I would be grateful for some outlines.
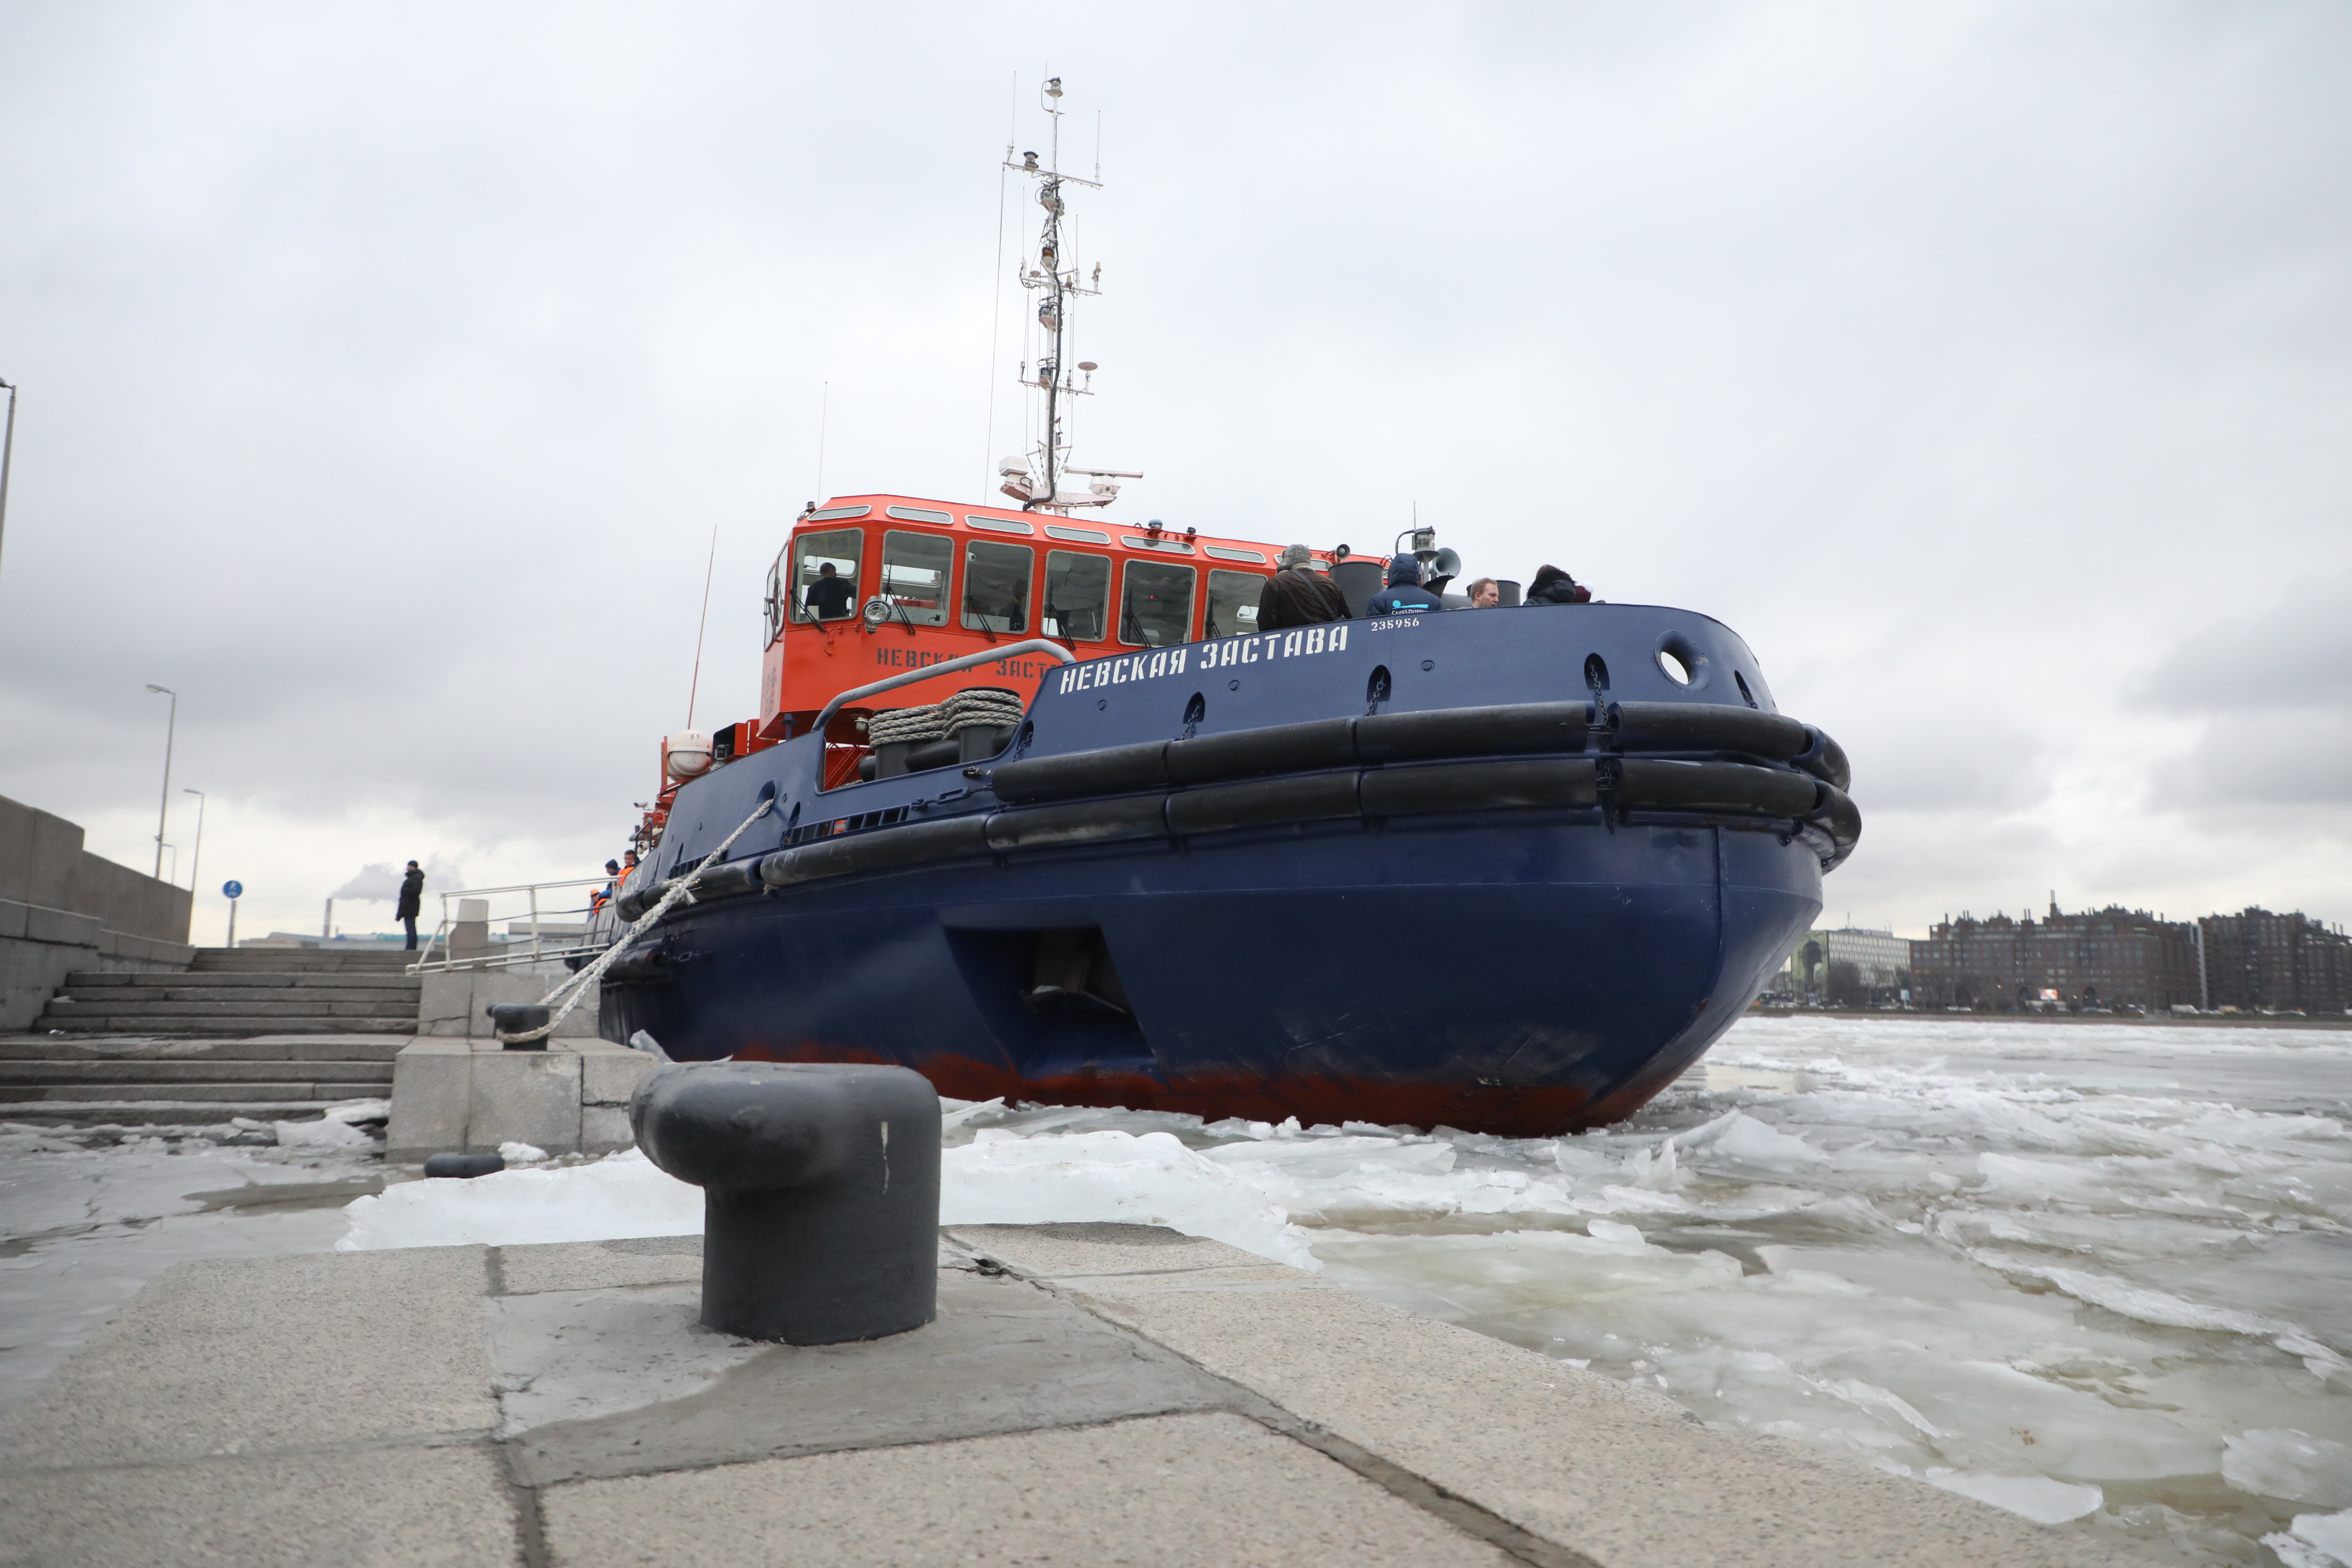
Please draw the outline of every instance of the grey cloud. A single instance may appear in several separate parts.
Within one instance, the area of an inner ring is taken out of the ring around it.
[[[2352,720],[2352,573],[2332,573],[2294,581],[2266,604],[2213,619],[2183,637],[2133,687],[2132,697],[2142,707],[2179,710],[2192,703],[2209,708],[2217,719],[2251,711],[2312,710]]]

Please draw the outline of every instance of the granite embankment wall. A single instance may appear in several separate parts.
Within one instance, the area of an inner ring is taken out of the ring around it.
[[[0,796],[0,1031],[23,1029],[32,1023],[70,971],[180,971],[189,968],[194,951],[187,942],[193,893],[86,851],[82,827],[47,812]]]

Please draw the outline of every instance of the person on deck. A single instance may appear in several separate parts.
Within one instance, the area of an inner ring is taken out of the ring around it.
[[[1303,544],[1294,544],[1282,551],[1277,559],[1278,569],[1262,587],[1255,629],[1263,632],[1351,618],[1344,595],[1328,576],[1313,569],[1311,552]]]
[[[818,580],[810,584],[805,592],[805,602],[812,614],[819,620],[840,619],[848,615],[855,592],[853,584],[838,575],[833,563],[821,563]]]
[[[1369,613],[1375,616],[1443,610],[1442,599],[1421,585],[1421,566],[1416,558],[1410,553],[1394,556],[1386,573],[1386,586],[1370,600]]]
[[[1576,583],[1567,572],[1555,566],[1547,564],[1539,567],[1523,601],[1528,605],[1580,605],[1592,602],[1590,589]]]
[[[421,912],[421,895],[425,878],[417,862],[412,859],[407,864],[398,895],[396,916],[404,925],[406,950],[415,951],[417,945],[416,921]]]
[[[1480,577],[1468,584],[1466,594],[1469,603],[1468,607],[1474,609],[1500,607],[1499,587],[1496,580],[1489,577]]]

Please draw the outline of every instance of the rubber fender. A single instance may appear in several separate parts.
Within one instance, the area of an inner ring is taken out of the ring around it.
[[[658,942],[627,952],[606,968],[601,981],[605,984],[676,984],[677,977],[664,961]]]
[[[1254,826],[1355,816],[1359,814],[1358,774],[1352,771],[1249,781],[1183,791],[1168,796],[1167,818],[1171,828],[1181,834],[1196,834]]]
[[[1002,811],[986,819],[986,847],[998,851],[1162,837],[1169,832],[1163,810],[1166,795],[1154,794]]]
[[[899,826],[813,843],[771,854],[759,863],[759,874],[767,888],[785,887],[810,881],[984,853],[987,848],[985,821],[976,815],[932,822]]]
[[[1807,819],[1819,824],[1828,832],[1838,847],[1841,860],[1858,841],[1862,827],[1862,818],[1857,805],[1844,791],[1824,781],[1816,785],[1821,798],[1813,810],[1807,814]]]
[[[614,907],[623,919],[633,921],[640,917],[665,896],[673,883],[674,878],[621,896],[615,901]]]
[[[696,883],[693,897],[698,900],[740,896],[760,891],[762,888],[756,858],[746,858],[714,867]]]
[[[992,771],[991,784],[999,799],[1016,804],[1060,799],[1082,795],[1113,795],[1168,787],[1165,756],[1170,742],[1152,742],[1067,754],[1022,759],[1001,764]]]
[[[1778,762],[1792,761],[1811,743],[1808,728],[1795,720],[1739,706],[1689,703],[1624,702],[1611,705],[1611,724],[1619,750],[1628,752],[1714,751],[1739,752]]]
[[[1500,705],[1414,712],[1368,714],[1355,721],[1356,757],[1364,763],[1526,752],[1573,752],[1582,751],[1591,719],[1591,705],[1581,701]]]
[[[1368,817],[1507,808],[1588,808],[1597,804],[1595,763],[1585,759],[1523,759],[1489,762],[1466,762],[1369,770],[1363,773],[1360,790],[1361,809]]]
[[[696,884],[694,897],[698,900],[739,896],[757,891],[761,888],[756,859],[747,859],[716,866]],[[634,921],[667,896],[682,879],[675,876],[650,888],[625,895],[614,902],[621,918]]]
[[[1808,724],[1805,728],[1808,740],[1808,747],[1790,759],[1805,771],[1842,792],[1850,791],[1852,779],[1850,763],[1842,747],[1824,731]]]
[[[1352,733],[1357,721],[1353,716],[1294,724],[1267,727],[1173,742],[1166,749],[1167,780],[1174,784],[1195,784],[1351,766],[1358,760]]]
[[[1809,776],[1783,770],[1740,763],[1628,758],[1622,760],[1617,804],[1627,808],[1711,811],[1804,818],[1815,809],[1819,785]]]

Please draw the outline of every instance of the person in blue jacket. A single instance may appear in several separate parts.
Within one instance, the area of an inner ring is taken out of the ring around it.
[[[1421,567],[1415,557],[1409,553],[1394,556],[1386,572],[1386,586],[1370,598],[1368,615],[1375,616],[1443,610],[1441,598],[1421,586]]]

